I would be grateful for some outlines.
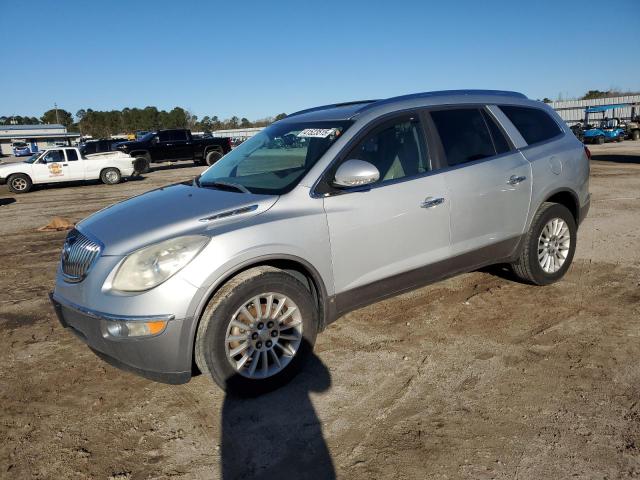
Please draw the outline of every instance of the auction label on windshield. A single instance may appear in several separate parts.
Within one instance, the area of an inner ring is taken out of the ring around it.
[[[308,128],[310,129],[305,129],[298,133],[297,137],[306,138],[325,138],[336,132],[334,128],[326,129],[318,129]]]

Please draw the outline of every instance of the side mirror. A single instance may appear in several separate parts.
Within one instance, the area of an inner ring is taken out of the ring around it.
[[[155,136],[154,136],[151,141],[152,144],[157,144],[159,141],[159,137]]]
[[[371,163],[361,160],[352,159],[346,161],[340,166],[336,172],[335,177],[332,183],[334,187],[354,187],[367,185],[376,182],[380,178],[380,174],[377,168]]]

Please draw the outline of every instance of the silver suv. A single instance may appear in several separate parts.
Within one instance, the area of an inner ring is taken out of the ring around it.
[[[324,106],[297,112],[269,126],[219,160],[194,181],[167,186],[104,209],[81,222],[65,241],[52,300],[61,322],[110,363],[160,381],[179,383],[188,381],[195,370],[208,374],[224,389],[251,395],[272,389],[292,378],[312,350],[317,333],[346,312],[446,277],[496,263],[510,264],[519,279],[539,286],[558,281],[568,270],[575,251],[577,227],[590,208],[588,152],[551,108],[517,93],[500,91],[444,91]]]

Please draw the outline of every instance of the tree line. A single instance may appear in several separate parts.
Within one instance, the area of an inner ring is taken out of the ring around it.
[[[244,117],[240,118],[236,116],[222,120],[217,116],[204,116],[200,119],[184,108],[176,107],[169,111],[161,110],[150,106],[143,108],[125,108],[121,110],[101,111],[89,109],[80,109],[75,115],[61,108],[48,110],[40,118],[24,116],[0,116],[0,125],[23,124],[62,124],[70,131],[79,132],[83,135],[89,135],[95,138],[106,138],[116,134],[131,133],[141,130],[150,131],[171,128],[186,128],[196,131],[210,132],[215,130],[258,127],[264,127],[275,121],[285,117],[285,113],[252,121]]]

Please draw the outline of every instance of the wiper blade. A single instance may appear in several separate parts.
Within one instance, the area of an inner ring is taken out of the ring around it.
[[[251,191],[243,185],[235,183],[222,181],[215,181],[211,182],[200,182],[200,185],[205,188],[210,187],[216,188],[217,187],[221,187],[232,188],[237,190],[243,193],[251,194]]]

